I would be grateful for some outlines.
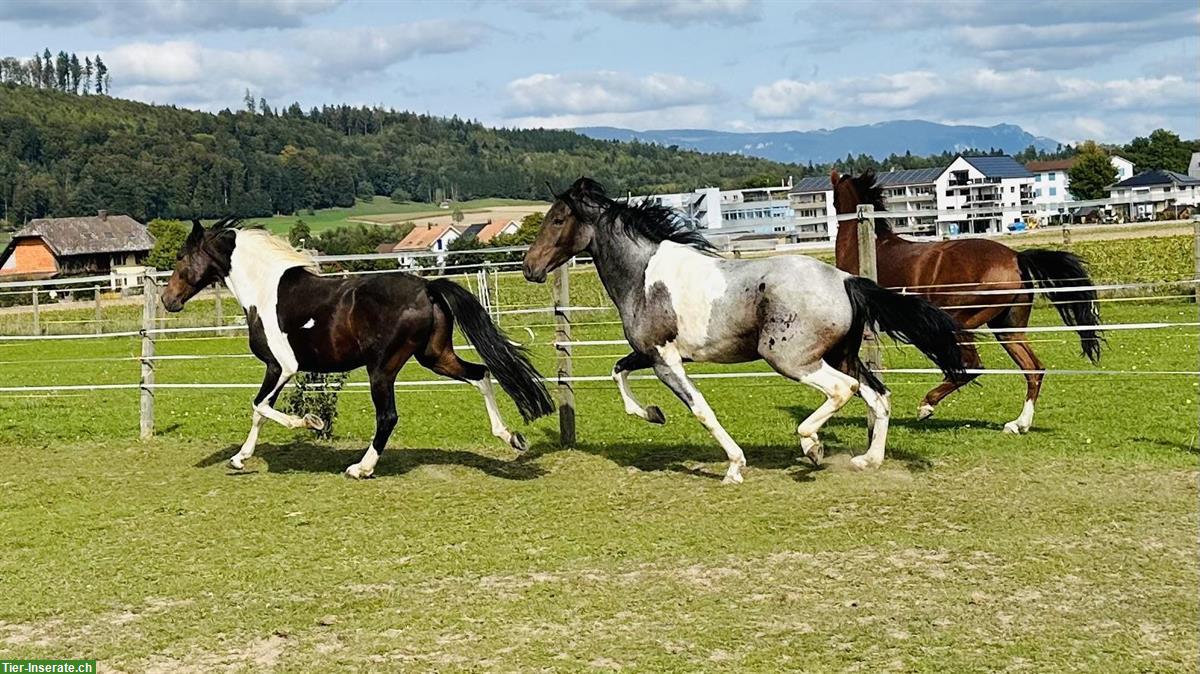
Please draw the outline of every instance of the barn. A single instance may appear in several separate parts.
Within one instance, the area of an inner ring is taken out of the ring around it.
[[[0,279],[42,279],[69,275],[109,273],[115,267],[141,264],[154,244],[154,239],[145,225],[126,215],[110,215],[102,209],[96,216],[82,217],[34,219],[16,233],[0,255]]]

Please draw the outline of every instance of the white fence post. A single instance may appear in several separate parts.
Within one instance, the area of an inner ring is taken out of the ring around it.
[[[858,259],[859,257],[858,275],[877,282],[878,274],[876,254],[876,240],[873,205],[867,204],[860,204],[857,209]],[[871,325],[864,335],[864,363],[873,371],[881,370],[883,365],[881,351],[875,326]]]
[[[215,323],[217,327],[223,326],[223,301],[221,289],[222,287],[222,281],[218,280],[214,285],[215,309]]]
[[[557,368],[559,403],[560,447],[573,447],[576,443],[576,432],[575,403],[573,386],[569,379],[572,375],[572,347],[567,344],[572,340],[569,311],[565,310],[570,306],[569,277],[569,265],[564,264],[555,271],[554,286],[555,345],[557,355]]]
[[[140,391],[140,436],[143,441],[154,436],[154,385],[155,381],[154,364],[155,345],[152,331],[156,326],[156,308],[158,296],[156,284],[151,273],[147,271],[143,279],[144,305],[143,310]]]
[[[94,292],[94,312],[95,334],[102,334],[103,329],[102,320],[102,310],[101,289],[100,285],[93,288]]]
[[[32,332],[33,336],[38,336],[42,334],[41,330],[40,319],[39,294],[39,289],[35,287],[32,291],[32,319],[33,323]]]

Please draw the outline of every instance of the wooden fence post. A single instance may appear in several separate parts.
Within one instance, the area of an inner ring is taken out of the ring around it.
[[[1070,227],[1064,223],[1061,229],[1062,237],[1062,241],[1065,246],[1070,246],[1072,242]]]
[[[568,380],[572,375],[572,347],[567,344],[572,338],[569,312],[565,309],[570,306],[569,277],[569,265],[562,265],[555,271],[554,284],[554,306],[559,402],[560,446],[565,447],[573,447],[576,442],[575,402],[572,382]]]
[[[94,314],[95,334],[99,335],[103,333],[102,316],[101,286],[94,286]]]
[[[876,253],[876,240],[873,205],[868,204],[860,204],[857,210],[858,244],[859,262],[858,275],[877,282],[878,276]],[[871,325],[865,333],[863,347],[864,363],[873,370],[880,370],[883,366],[880,346],[875,326]]]
[[[142,344],[140,390],[140,436],[142,440],[150,439],[154,433],[154,387],[155,379],[153,358],[155,353],[154,335],[151,331],[155,329],[157,313],[156,308],[158,297],[157,288],[152,274],[148,269],[143,279],[144,304],[142,326]]]
[[[1193,216],[1194,234],[1194,258],[1195,278],[1200,280],[1200,215]],[[1200,282],[1194,285],[1197,304],[1200,304]]]
[[[221,291],[223,283],[219,280],[214,284],[215,306],[215,323],[217,327],[223,326],[223,300]]]

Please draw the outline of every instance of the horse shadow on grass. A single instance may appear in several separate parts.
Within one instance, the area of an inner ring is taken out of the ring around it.
[[[459,466],[474,469],[493,477],[512,480],[531,480],[545,475],[546,471],[532,462],[493,458],[462,450],[402,448],[388,450],[383,453],[374,471],[374,477],[386,477],[401,476],[421,466]],[[254,473],[257,465],[265,463],[268,473],[285,473],[298,472],[340,474],[350,465],[359,461],[363,453],[362,449],[343,449],[302,440],[284,445],[260,444],[245,471],[228,470],[231,475]],[[194,464],[197,469],[223,464],[240,449],[240,445],[231,445],[214,452]]]
[[[604,458],[617,465],[642,471],[667,471],[718,480],[724,478],[724,466],[715,472],[697,464],[724,464],[726,457],[715,441],[638,441],[626,443],[603,443],[583,440],[572,449]],[[825,447],[826,461],[820,466],[815,466],[803,456],[797,436],[791,443],[769,444],[740,444],[746,456],[748,467],[754,469],[786,471],[798,482],[813,481],[817,472],[827,469],[831,457],[862,454],[866,447],[866,429],[863,420],[832,420],[822,429],[821,438]],[[911,473],[931,469],[933,463],[922,454],[889,445],[888,460],[900,462]],[[544,430],[544,439],[518,460],[524,461],[559,451],[557,434]],[[801,421],[812,411],[799,408],[782,408]],[[687,418],[676,423],[687,423],[694,420]]]

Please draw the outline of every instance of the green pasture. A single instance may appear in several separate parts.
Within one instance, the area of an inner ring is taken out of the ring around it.
[[[441,209],[435,204],[415,202],[393,203],[387,196],[378,196],[371,202],[358,199],[353,207],[318,209],[311,214],[301,212],[291,215],[278,215],[267,218],[247,219],[249,223],[264,226],[276,233],[285,234],[297,220],[303,219],[313,233],[351,224],[357,221],[374,220],[398,224],[409,219],[416,221],[423,217],[435,217],[449,214],[451,209]],[[454,207],[466,213],[497,207],[546,204],[542,202],[500,198],[488,198],[455,202]]]
[[[0,657],[86,657],[99,659],[103,671],[929,671],[1194,671],[1198,629],[1197,377],[1138,373],[1196,370],[1198,329],[1187,328],[1110,332],[1101,369],[1125,375],[1048,375],[1032,433],[1016,438],[999,430],[1019,412],[1025,386],[1021,377],[995,374],[947,399],[932,421],[914,422],[913,411],[934,375],[888,374],[895,412],[886,463],[875,473],[850,471],[847,457],[865,448],[864,406],[855,400],[826,426],[827,464],[816,470],[800,458],[794,426],[822,401],[818,393],[782,378],[696,380],[749,459],[745,485],[723,487],[724,454],[660,383],[638,380],[634,392],[668,414],[661,428],[625,415],[611,382],[577,383],[579,446],[559,448],[554,417],[521,428],[534,447],[520,457],[489,435],[482,400],[469,386],[399,386],[401,422],[371,481],[351,482],[340,474],[366,447],[374,419],[365,388],[344,391],[332,442],[268,424],[244,473],[224,467],[248,429],[251,389],[159,390],[155,439],[139,442],[137,391],[0,394],[0,593]],[[0,339],[1,386],[135,383],[138,339],[19,342]],[[158,362],[159,383],[257,384],[263,372],[241,336],[159,339],[158,354],[232,357]],[[1196,322],[1197,306],[1184,298],[1105,303],[1106,323]],[[529,344],[541,371],[554,372],[549,315],[504,316],[512,338]],[[1035,335],[1048,368],[1088,369],[1072,333]],[[550,289],[503,276],[500,302],[509,308],[548,304]],[[613,311],[576,314],[575,339],[619,339]],[[606,375],[620,346],[576,347],[575,374]],[[590,269],[571,275],[575,305],[608,305]],[[884,359],[889,367],[927,367],[909,348],[888,347]],[[762,364],[689,366],[692,372],[765,372]],[[200,302],[175,317],[179,322],[210,320],[213,304]],[[981,350],[989,368],[1012,367],[1000,348],[990,341]],[[1058,325],[1055,312],[1039,302],[1034,324]],[[426,381],[432,375],[410,362],[403,381]],[[522,425],[506,398],[501,408],[514,427]]]

